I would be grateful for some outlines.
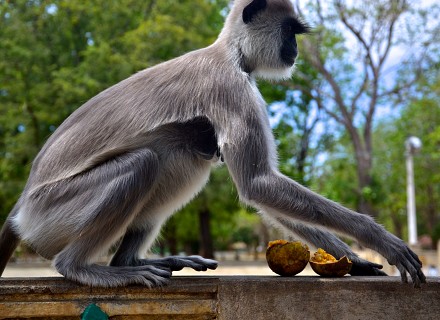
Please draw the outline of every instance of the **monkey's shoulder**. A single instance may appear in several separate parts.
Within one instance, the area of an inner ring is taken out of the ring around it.
[[[154,94],[160,94],[168,89],[172,89],[174,93],[181,95],[187,91],[195,92],[199,98],[199,92],[216,92],[221,91],[224,95],[237,90],[249,83],[249,76],[241,70],[226,52],[215,46],[210,46],[202,49],[195,50],[178,57],[147,68],[127,79],[127,83],[136,82],[145,84],[150,88],[158,88],[161,90],[155,90]]]

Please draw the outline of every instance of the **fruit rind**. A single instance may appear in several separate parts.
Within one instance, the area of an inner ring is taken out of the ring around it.
[[[345,275],[350,272],[352,266],[352,262],[345,256],[344,256],[338,260],[334,258],[334,257],[327,253],[322,249],[318,249],[318,251],[312,256],[310,260],[310,264],[315,273],[325,277],[341,277]]]
[[[299,241],[291,242],[283,240],[270,241],[266,253],[266,258],[270,269],[281,276],[293,276],[301,272],[306,266],[310,258],[310,252],[308,246]]]

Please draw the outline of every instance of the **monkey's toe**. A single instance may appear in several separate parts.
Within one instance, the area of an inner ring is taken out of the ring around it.
[[[202,271],[206,271],[208,269],[214,270],[218,267],[218,263],[216,260],[208,259],[201,257],[202,256],[192,255],[194,256],[189,256],[184,259],[189,260],[196,264],[197,264],[203,267],[205,269]]]
[[[217,261],[210,259],[206,259],[200,256],[193,255],[195,256],[172,256],[159,259],[145,259],[141,260],[143,265],[150,265],[159,268],[167,268],[172,271],[179,271],[186,267],[192,268],[197,271],[205,271],[209,269],[216,269],[218,265]]]

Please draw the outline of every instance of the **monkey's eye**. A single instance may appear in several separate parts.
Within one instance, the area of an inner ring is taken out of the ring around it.
[[[306,23],[294,18],[290,17],[285,19],[282,24],[282,29],[284,33],[288,36],[291,36],[299,34],[304,34],[309,32],[310,28]]]

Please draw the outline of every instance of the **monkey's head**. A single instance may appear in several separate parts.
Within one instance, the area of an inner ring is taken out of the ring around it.
[[[235,0],[232,8],[219,39],[225,39],[237,54],[240,67],[245,71],[255,76],[270,79],[281,79],[290,77],[293,70],[293,66],[298,53],[296,35],[309,32],[309,27],[295,14],[292,3],[288,0]]]

